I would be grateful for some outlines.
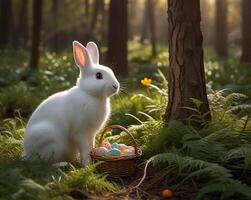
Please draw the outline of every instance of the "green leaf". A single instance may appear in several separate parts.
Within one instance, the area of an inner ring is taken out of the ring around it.
[[[194,98],[190,98],[190,99],[192,102],[193,103],[196,105],[197,109],[201,108],[199,107],[204,103],[198,99]]]
[[[182,139],[185,143],[185,141],[194,140],[201,139],[201,136],[199,134],[193,133],[187,133],[189,134],[185,134]]]

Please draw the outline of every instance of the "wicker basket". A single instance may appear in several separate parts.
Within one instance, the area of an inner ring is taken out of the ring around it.
[[[135,171],[136,167],[136,163],[137,159],[141,156],[142,153],[137,144],[134,138],[130,132],[125,128],[119,125],[112,125],[110,126],[105,128],[100,137],[99,142],[99,147],[102,143],[104,138],[105,133],[110,130],[113,129],[119,129],[127,133],[130,137],[133,143],[133,145],[135,149],[135,154],[130,156],[124,156],[112,157],[96,155],[94,149],[90,150],[90,155],[93,161],[95,162],[100,161],[104,161],[97,167],[100,172],[106,173],[111,177],[116,178],[128,176],[132,175]]]

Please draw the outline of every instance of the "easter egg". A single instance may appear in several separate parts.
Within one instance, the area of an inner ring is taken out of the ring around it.
[[[112,148],[110,143],[108,142],[104,142],[103,144],[102,142],[102,147],[104,147],[108,149],[108,150],[112,150],[110,149]]]
[[[120,150],[116,148],[112,148],[110,152],[108,153],[112,156],[120,156],[121,155],[121,151]]]
[[[118,143],[114,142],[116,143],[112,143],[111,146],[113,148],[118,148]]]
[[[118,144],[118,149],[123,151],[127,149],[129,147],[127,145],[123,144]]]
[[[105,147],[99,147],[98,152],[96,152],[100,155],[104,155],[108,153],[108,149]]]
[[[129,149],[127,149],[124,151],[124,155],[130,156],[128,155],[134,155],[134,152]]]
[[[125,148],[121,148],[120,150],[122,155],[124,155],[124,153],[126,149]]]
[[[166,189],[162,191],[162,197],[165,198],[172,198],[173,197],[173,193],[170,189]]]
[[[135,147],[131,146],[128,146],[128,150],[129,148],[134,154],[135,152]]]

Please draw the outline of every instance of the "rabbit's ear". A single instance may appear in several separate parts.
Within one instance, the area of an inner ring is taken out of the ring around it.
[[[94,64],[99,64],[99,51],[97,45],[93,42],[89,42],[86,47],[91,57]]]
[[[91,62],[91,60],[89,54],[87,50],[82,44],[77,41],[74,41],[73,44],[73,52],[74,58],[76,65],[80,68],[85,68],[89,66],[90,66]]]

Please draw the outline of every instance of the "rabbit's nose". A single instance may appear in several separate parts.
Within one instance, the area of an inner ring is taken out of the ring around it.
[[[118,86],[112,85],[115,90],[117,90]]]

